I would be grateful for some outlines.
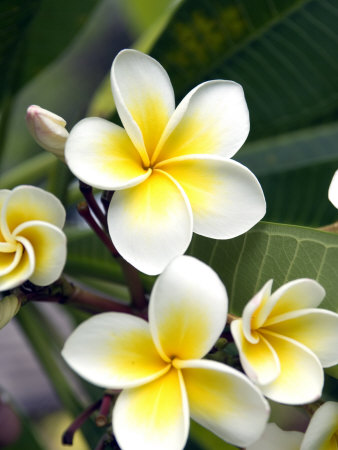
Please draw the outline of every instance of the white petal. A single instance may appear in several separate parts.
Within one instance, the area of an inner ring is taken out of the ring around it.
[[[273,293],[262,305],[259,313],[260,317],[259,322],[259,326],[262,326],[263,322],[269,318],[269,320],[276,316],[292,311],[307,308],[316,308],[321,302],[325,295],[325,290],[319,283],[311,279],[296,279],[282,286]]]
[[[268,423],[268,424],[263,434],[259,440],[253,444],[247,447],[246,450],[299,450],[303,437],[303,433],[295,431],[285,431],[281,429],[274,423]]]
[[[24,247],[21,255],[21,248],[19,252],[21,256],[20,261],[16,263],[14,268],[8,273],[0,277],[0,291],[5,291],[13,288],[19,286],[30,278],[35,268],[35,260],[34,251],[29,241],[22,237],[18,237],[17,240],[20,246]]]
[[[241,364],[246,374],[257,384],[267,384],[277,378],[280,372],[280,365],[278,357],[275,351],[267,339],[264,338],[261,334],[257,333],[257,340],[253,343],[252,343],[246,339],[243,330],[241,320],[236,320],[231,323],[231,333],[234,339],[237,348],[238,348]]]
[[[124,129],[106,120],[98,118],[88,118],[82,120],[72,129],[66,144],[65,151],[65,155],[66,161],[70,169],[79,179],[88,184],[97,188],[111,190],[122,189],[137,185],[147,178],[151,174],[150,170],[143,168],[141,156],[132,143]]]
[[[233,81],[215,80],[200,84],[184,98],[173,114],[164,132],[153,159],[160,161],[183,155],[194,154],[208,154],[219,155],[229,158],[235,154],[244,143],[249,133],[249,115],[242,87]]]
[[[30,277],[30,281],[39,286],[46,286],[52,283],[58,279],[62,273],[66,260],[67,253],[66,244],[66,238],[64,233],[57,227],[46,222],[36,221],[30,221],[20,225],[13,231],[13,235],[17,240],[19,236],[25,238],[30,243],[33,248],[35,257],[35,266],[34,271]]]
[[[187,256],[180,256],[172,261],[158,278],[151,294],[149,306],[149,320],[151,332],[155,343],[161,355],[169,360],[175,357],[180,359],[201,358],[210,350],[225,327],[227,312],[227,295],[223,284],[216,273],[208,266],[194,258]]]
[[[265,427],[269,414],[269,406],[257,388],[241,373],[232,368],[218,362],[205,360],[182,361],[182,373],[187,391],[190,410],[192,418],[224,440],[235,445],[242,447],[248,445],[258,439]]]
[[[11,191],[3,205],[1,212],[1,225],[4,236],[10,241],[12,240],[11,234],[17,226],[25,222],[33,220],[38,220],[47,222],[61,228],[63,227],[65,220],[65,210],[61,202],[52,194],[34,186],[27,186],[23,185],[15,188]]]
[[[312,402],[320,398],[322,391],[324,380],[323,370],[319,361],[315,354],[311,352],[308,348],[293,340],[283,336],[275,334],[266,330],[259,330],[269,342],[277,354],[280,362],[280,375],[271,383],[260,387],[265,396],[279,403],[292,404],[302,404]]]
[[[132,141],[141,154],[145,164],[149,163],[149,158],[154,150],[175,107],[174,94],[168,75],[162,66],[153,58],[135,50],[126,49],[120,52],[115,59],[112,66],[111,75],[112,89],[117,110],[124,126]]]
[[[117,399],[113,412],[113,431],[119,445],[124,450],[183,450],[187,439],[189,428],[189,409],[184,385],[180,371],[172,369],[169,373],[156,380],[137,388],[124,390]]]
[[[169,160],[165,163],[156,164],[156,167],[170,174],[180,184],[187,195],[192,208],[194,219],[194,232],[204,236],[219,239],[227,239],[235,237],[249,230],[265,215],[266,205],[263,192],[257,179],[247,168],[236,162],[218,156],[202,155],[189,155]]]
[[[254,336],[252,332],[257,329],[265,323],[266,317],[266,310],[265,306],[268,301],[270,297],[273,280],[269,280],[253,298],[248,302],[243,311],[242,318],[242,322],[244,335],[247,340],[253,344],[258,342],[258,338]]]
[[[337,169],[333,177],[329,188],[328,197],[332,204],[337,208],[338,208],[338,171]]]
[[[314,414],[305,433],[303,441],[300,450],[333,450],[338,442],[337,438],[338,436],[338,403],[329,401],[323,404]]]
[[[338,364],[338,314],[331,311],[320,309],[303,309],[277,316],[270,320],[265,324],[265,328],[277,333],[293,339],[303,344],[316,354],[324,368]]]
[[[185,252],[191,240],[192,234],[192,215],[190,205],[182,189],[170,176],[156,169],[145,182],[133,188],[116,192],[113,197],[108,212],[108,222],[109,232],[113,242],[120,254],[130,263],[140,271],[152,275],[162,272],[167,264],[175,257]]]
[[[61,354],[73,370],[90,382],[99,386],[107,388],[118,389],[137,386],[148,382],[167,372],[171,368],[159,356],[153,343],[147,322],[140,318],[122,313],[103,313],[92,317],[80,325],[67,340]]]

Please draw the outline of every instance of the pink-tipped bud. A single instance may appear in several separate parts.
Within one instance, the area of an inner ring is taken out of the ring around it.
[[[43,148],[51,152],[64,161],[64,147],[69,134],[65,127],[67,122],[59,116],[51,112],[36,105],[31,105],[27,110],[26,119],[29,131],[38,144]]]

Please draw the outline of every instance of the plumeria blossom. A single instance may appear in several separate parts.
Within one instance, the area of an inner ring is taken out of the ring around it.
[[[247,447],[247,450],[336,450],[338,447],[338,403],[334,402],[327,402],[318,408],[312,417],[305,434],[297,431],[285,431],[281,429],[274,423],[269,423],[260,439],[253,444]]]
[[[4,291],[18,286],[27,280],[39,286],[45,286],[53,282],[61,275],[66,259],[66,238],[61,229],[65,221],[65,211],[60,201],[53,195],[39,188],[31,186],[19,186],[12,190],[0,190],[0,291]]]
[[[338,170],[337,170],[334,175],[330,184],[328,195],[329,199],[334,206],[338,209]]]
[[[113,63],[111,73],[112,89],[116,106],[124,129],[101,118],[87,118],[81,121],[72,129],[65,148],[65,157],[71,171],[82,181],[100,189],[115,191],[108,212],[108,226],[111,237],[117,249],[125,259],[138,269],[149,274],[159,274],[174,257],[184,253],[190,243],[193,231],[204,236],[220,239],[232,238],[246,232],[264,216],[266,208],[263,192],[255,176],[245,167],[230,159],[244,143],[249,131],[249,115],[241,85],[231,81],[217,80],[203,83],[194,88],[175,109],[174,93],[168,75],[161,65],[151,57],[134,50],[124,50],[118,54]]]
[[[264,395],[277,402],[289,404],[299,404],[311,402],[318,399],[321,395],[324,379],[322,367],[328,367],[338,363],[338,314],[322,309],[317,309],[325,294],[323,287],[315,281],[310,279],[297,279],[282,286],[271,295],[272,280],[268,281],[264,286],[246,306],[241,319],[237,319],[231,323],[231,331],[240,354],[241,363],[245,372],[260,388]]]
[[[43,148],[52,153],[60,159],[64,161],[64,152],[65,144],[69,134],[65,127],[66,127],[66,121],[61,117],[51,112],[36,105],[32,105],[27,109],[26,118],[27,125],[31,134],[37,143]]]
[[[113,432],[122,449],[171,450],[182,449],[186,442],[189,430],[189,416],[225,440],[242,447],[258,439],[264,429],[268,417],[269,407],[259,390],[244,375],[232,368],[218,362],[202,359],[210,350],[225,326],[227,310],[227,297],[225,289],[215,272],[203,263],[191,257],[183,256],[174,259],[156,281],[150,298],[149,309],[149,323],[140,318],[122,313],[104,313],[93,317],[80,325],[66,341],[62,354],[70,366],[85,379],[99,386],[114,389],[123,389],[115,404],[113,412]]]

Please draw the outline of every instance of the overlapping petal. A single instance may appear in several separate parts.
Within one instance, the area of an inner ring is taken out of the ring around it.
[[[263,335],[257,333],[257,342],[252,343],[246,339],[243,330],[242,320],[236,320],[231,323],[231,332],[239,352],[241,363],[245,372],[255,383],[262,384],[267,384],[277,378],[280,372],[280,364],[276,352],[267,339],[265,339]]]
[[[66,143],[65,152],[65,157],[71,171],[81,180],[95,187],[102,189],[114,190],[127,188],[138,184],[143,181],[150,175],[151,171],[143,168],[141,156],[134,146],[129,137],[124,129],[106,120],[98,118],[86,118],[79,122],[72,130]]]
[[[271,331],[291,338],[303,344],[316,354],[320,361],[323,367],[328,367],[338,363],[338,315],[333,312],[321,309],[303,309],[278,316],[266,322],[265,327]]]
[[[122,391],[116,402],[113,413],[113,428],[118,444],[125,450],[159,450],[182,449],[187,441],[189,426],[189,410],[184,385],[180,371],[173,369],[169,373],[146,385]]]
[[[184,253],[190,243],[192,235],[192,214],[190,205],[181,187],[168,175],[158,170],[154,170],[150,177],[141,184],[130,189],[116,192],[113,197],[108,212],[108,224],[110,235],[115,246],[125,259],[142,272],[153,275],[161,272],[174,257]]]
[[[295,431],[285,431],[281,429],[274,423],[268,423],[266,428],[263,434],[259,440],[253,444],[247,447],[246,450],[299,450],[303,437],[303,433]]]
[[[278,356],[280,364],[280,373],[278,377],[270,383],[260,387],[264,395],[273,400],[281,403],[296,404],[310,403],[320,398],[324,381],[323,371],[320,362],[314,353],[301,344],[293,340],[266,330],[259,330],[262,334],[269,342],[276,352]]]
[[[30,281],[39,286],[46,286],[59,278],[65,265],[67,252],[66,247],[66,238],[63,232],[57,227],[49,223],[40,221],[30,221],[20,225],[14,230],[13,235],[16,239],[23,237],[30,243],[33,249],[35,258],[35,269],[30,277]]]
[[[14,246],[14,251],[10,252],[1,252],[0,255],[0,276],[1,276],[5,275],[13,270],[18,264],[21,258],[23,251],[23,246],[19,243],[15,243],[17,244],[11,244]]]
[[[156,166],[173,176],[182,187],[187,195],[192,208],[194,221],[194,232],[208,237],[222,239],[235,237],[245,232],[254,226],[264,215],[266,211],[266,205],[263,192],[255,176],[247,168],[236,162],[218,156],[200,155],[189,155],[169,160]]]
[[[257,342],[258,339],[256,335],[253,335],[252,331],[257,329],[263,325],[269,313],[269,309],[266,306],[268,302],[270,297],[273,280],[269,280],[255,296],[248,303],[245,307],[243,311],[243,316],[242,321],[243,331],[244,335],[249,342],[253,343]]]
[[[216,80],[203,83],[191,91],[182,101],[173,114],[164,132],[152,160],[163,161],[178,156],[193,154],[207,154],[220,155],[229,158],[235,154],[244,143],[249,133],[249,115],[242,87],[233,81]]]
[[[314,414],[305,433],[300,449],[301,450],[336,450],[338,445],[338,402],[325,402]]]
[[[1,228],[4,236],[8,242],[12,242],[13,238],[11,234],[19,224],[29,221],[38,220],[47,222],[61,228],[63,227],[65,220],[65,210],[60,201],[53,195],[39,188],[32,186],[19,186],[11,191],[4,203],[1,212]]]
[[[187,256],[183,256],[173,260],[157,280],[152,291],[149,307],[149,318],[151,332],[156,346],[161,356],[169,361],[175,357],[180,359],[201,358],[209,351],[225,327],[227,312],[227,295],[223,284],[217,275],[210,267],[194,258]]]
[[[258,439],[264,430],[269,413],[269,407],[257,388],[242,374],[230,367],[213,361],[201,360],[181,361],[181,368],[187,392],[191,415],[193,419],[226,441],[241,447],[248,445]]]
[[[147,322],[137,317],[121,313],[104,313],[93,317],[80,325],[66,341],[62,354],[66,361],[76,372],[89,381],[99,386],[116,389],[128,388],[141,385],[157,378],[167,372],[171,368],[159,356],[153,343]]]
[[[11,271],[4,274],[0,276],[0,291],[4,291],[18,286],[29,279],[34,272],[35,264],[35,260],[34,251],[29,241],[22,237],[18,237],[17,240],[18,241],[17,246],[20,256],[20,260],[16,262],[15,266],[13,266]]]
[[[158,62],[149,56],[134,50],[127,49],[119,53],[113,62],[111,74],[112,89],[116,106],[123,125],[134,144],[141,154],[145,164],[149,164],[149,160],[175,107],[174,93],[170,80],[166,72]]]
[[[321,302],[325,295],[325,289],[316,281],[312,279],[296,279],[282,286],[274,292],[266,303],[267,315],[271,318],[288,312],[306,308],[316,308]]]

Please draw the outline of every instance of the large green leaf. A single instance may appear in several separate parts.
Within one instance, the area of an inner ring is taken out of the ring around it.
[[[197,84],[206,80],[219,78],[235,80],[244,86],[251,117],[251,132],[248,142],[236,157],[257,173],[267,195],[268,207],[267,219],[294,223],[319,225],[333,221],[335,213],[327,201],[327,190],[332,173],[338,165],[338,150],[335,121],[338,116],[338,99],[336,85],[338,74],[338,29],[336,22],[338,15],[338,3],[334,0],[261,0],[254,2],[250,0],[184,0],[150,54],[162,63],[169,73],[179,100]],[[311,202],[307,200],[309,190],[315,194]],[[312,204],[321,205],[312,215]],[[299,201],[307,203],[299,208]],[[294,186],[291,196],[289,186]]]
[[[201,237],[195,236],[188,253],[207,263],[218,273],[227,288],[230,312],[240,315],[244,306],[263,285],[269,278],[274,280],[273,290],[289,281],[299,278],[311,278],[316,280],[326,289],[326,296],[320,307],[338,312],[338,300],[337,296],[338,286],[338,235],[309,228],[262,222],[245,234],[234,239],[221,241],[216,241]]]
[[[0,37],[0,57],[1,73],[5,78],[0,88],[2,92],[8,88],[7,83],[12,83],[9,77],[13,78],[13,60],[20,56],[20,61],[16,61],[15,69],[19,72],[15,84],[12,88],[17,89],[24,84],[60,54],[86,21],[94,6],[98,3],[97,0],[75,0],[70,3],[66,0],[32,0],[25,2],[18,0],[6,0],[1,2],[0,13]]]

